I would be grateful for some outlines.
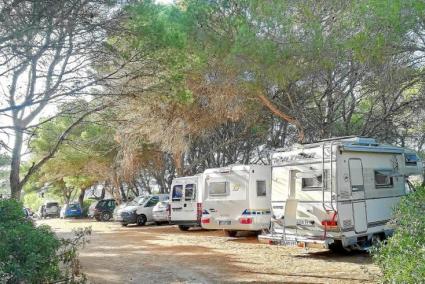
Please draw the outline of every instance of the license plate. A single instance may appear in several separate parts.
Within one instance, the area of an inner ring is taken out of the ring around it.
[[[219,225],[231,225],[231,221],[219,221]]]

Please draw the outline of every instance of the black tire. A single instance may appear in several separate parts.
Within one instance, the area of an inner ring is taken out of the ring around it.
[[[101,216],[101,220],[104,221],[108,221],[110,220],[112,216],[111,217],[111,213],[107,212],[103,212]]]
[[[237,231],[229,230],[224,230],[225,235],[229,237],[236,237],[237,233]]]
[[[147,220],[146,216],[142,214],[143,215],[138,215],[136,219],[136,222],[138,226],[144,226],[146,224]]]
[[[348,254],[351,250],[348,248],[343,247],[342,242],[339,240],[335,240],[334,243],[333,243],[329,245],[329,249],[333,252],[339,254]]]
[[[182,225],[178,225],[178,228],[182,231],[188,231],[190,227],[188,226]]]

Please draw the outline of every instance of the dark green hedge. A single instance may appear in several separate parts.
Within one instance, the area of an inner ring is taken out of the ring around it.
[[[396,227],[394,235],[388,239],[386,244],[382,244],[375,248],[372,252],[374,260],[381,269],[383,274],[383,282],[390,283],[425,283],[425,188],[421,187],[411,194],[403,198],[398,207],[395,209],[393,221]]]

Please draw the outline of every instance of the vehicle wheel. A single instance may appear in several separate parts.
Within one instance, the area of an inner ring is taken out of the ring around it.
[[[237,233],[237,231],[229,230],[224,230],[225,235],[229,237],[236,237]]]
[[[109,221],[112,216],[111,217],[111,213],[107,212],[103,212],[105,213],[102,213],[101,218],[102,221]]]
[[[182,231],[188,231],[190,227],[189,226],[179,225],[178,224],[178,228]]]
[[[335,240],[334,243],[330,244],[329,247],[330,250],[335,253],[342,254],[346,254],[352,250],[343,246],[341,241],[339,240]]]
[[[137,225],[141,226],[144,226],[146,224],[147,220],[145,215],[138,215],[136,220],[137,224]]]
[[[127,227],[129,225],[126,223],[122,223],[120,224],[124,227]]]

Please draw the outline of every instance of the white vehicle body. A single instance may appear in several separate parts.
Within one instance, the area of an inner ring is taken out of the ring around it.
[[[168,194],[154,194],[144,197],[140,196],[125,206],[120,208],[114,212],[114,220],[120,222],[124,225],[133,224],[144,225],[149,222],[154,222],[152,211],[155,205],[159,202],[168,200],[169,196]]]
[[[169,222],[169,202],[167,201],[160,201],[153,207],[152,212],[153,216],[153,220],[157,223]]]
[[[206,229],[224,229],[231,236],[235,236],[237,231],[258,231],[269,228],[271,216],[270,200],[271,178],[271,170],[270,166],[258,165],[232,165],[227,167],[205,170],[204,174],[205,184],[205,199],[203,204],[202,227]]]
[[[181,177],[173,179],[170,194],[170,222],[179,225],[179,229],[186,230],[191,227],[199,227],[201,226],[200,222],[202,213],[203,193],[203,174],[199,174],[195,176]]]
[[[349,137],[296,146],[289,151],[275,151],[272,156],[272,210],[274,218],[271,234],[259,236],[260,240],[278,241],[306,246],[341,247],[348,249],[365,249],[376,240],[385,238],[394,231],[387,224],[391,217],[393,207],[398,204],[400,198],[409,192],[410,185],[407,176],[421,174],[423,170],[422,162],[414,152],[400,147],[377,143],[373,138]]]

